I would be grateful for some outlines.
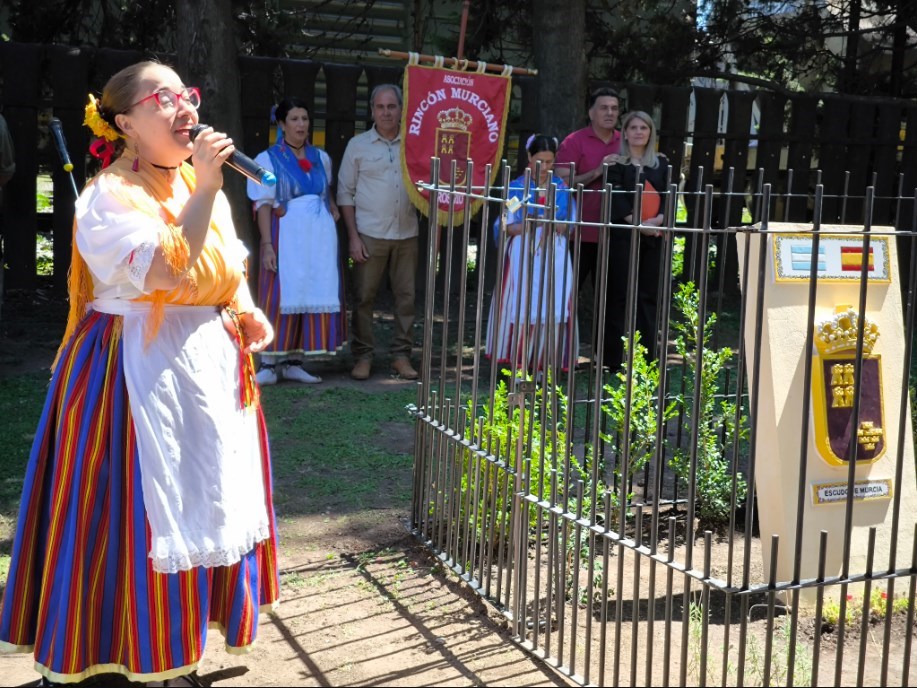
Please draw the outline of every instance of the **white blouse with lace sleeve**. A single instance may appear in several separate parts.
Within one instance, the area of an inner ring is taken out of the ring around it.
[[[164,221],[159,221],[121,202],[111,191],[110,183],[103,174],[78,199],[75,209],[77,227],[75,239],[79,250],[92,275],[95,298],[134,299],[150,291],[143,286],[156,249],[160,244],[160,233],[164,227]]]

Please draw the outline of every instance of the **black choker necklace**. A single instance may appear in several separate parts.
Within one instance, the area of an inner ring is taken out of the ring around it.
[[[306,144],[306,142],[305,142],[301,145],[297,147],[287,141],[286,145],[293,149],[297,151],[299,151],[303,150],[303,149]]]
[[[178,169],[178,166],[161,166],[154,163],[150,163],[152,166],[158,169],[165,170],[173,170]]]

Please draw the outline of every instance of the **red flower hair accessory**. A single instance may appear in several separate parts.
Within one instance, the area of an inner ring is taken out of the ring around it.
[[[92,156],[101,161],[103,170],[111,164],[113,156],[115,152],[115,148],[112,142],[104,138],[97,138],[90,146],[89,150]]]

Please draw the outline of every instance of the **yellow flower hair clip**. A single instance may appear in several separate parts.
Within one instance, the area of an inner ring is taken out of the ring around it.
[[[108,122],[100,115],[96,98],[90,93],[88,103],[85,108],[84,125],[88,126],[95,136],[111,141],[117,140],[120,136]]]

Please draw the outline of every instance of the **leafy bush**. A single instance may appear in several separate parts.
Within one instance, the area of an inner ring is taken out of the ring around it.
[[[678,415],[677,401],[667,401],[660,420],[657,411],[660,373],[657,361],[646,360],[648,351],[640,340],[640,331],[635,331],[634,336],[634,351],[631,370],[627,370],[625,361],[615,376],[613,383],[605,385],[606,400],[602,406],[602,411],[608,419],[609,432],[600,435],[603,441],[616,447],[617,456],[621,457],[623,453],[623,442],[628,442],[630,449],[627,475],[621,475],[619,469],[615,468],[615,474],[618,479],[630,480],[638,471],[642,470],[657,451],[657,432],[660,422],[664,424]],[[626,419],[628,396],[627,384],[629,378],[631,382],[630,397],[630,419]],[[625,354],[629,345],[625,338]]]
[[[54,261],[53,242],[48,238],[40,234],[37,235],[36,250],[36,274],[44,276],[49,276],[53,275]]]
[[[576,485],[582,481],[584,485],[584,512],[591,507],[591,475],[573,452],[568,439],[568,401],[566,395],[548,379],[545,385],[535,384],[531,377],[516,381],[534,385],[534,392],[528,395],[522,405],[511,402],[509,388],[505,379],[500,381],[491,400],[485,402],[482,413],[483,429],[478,442],[485,450],[504,461],[511,476],[521,469],[529,484],[529,494],[576,512]],[[504,495],[496,491],[487,507],[497,527],[507,528],[512,504],[512,494]],[[466,502],[466,493],[474,488],[473,481],[472,451],[467,448],[464,452],[461,490],[463,506]],[[521,465],[517,465],[516,441],[521,431],[525,445]],[[466,407],[466,417],[470,427],[475,421],[475,409],[470,400]],[[550,387],[557,402],[556,418],[552,403],[545,398],[546,386]],[[538,523],[536,510],[530,509],[529,526],[533,527]],[[554,489],[553,470],[558,472],[556,495]],[[604,492],[600,483],[596,498],[600,500]],[[569,462],[568,480],[564,481],[565,465]],[[564,482],[572,487],[568,494],[564,493]],[[512,375],[511,371],[503,370],[504,377]],[[478,523],[478,536],[482,526]],[[476,506],[470,503],[469,511]]]
[[[702,343],[698,347],[697,334],[700,323],[700,297],[693,283],[681,284],[673,299],[680,316],[673,320],[672,326],[677,335],[674,346],[686,363],[686,382],[684,395],[677,400],[684,412],[685,426],[689,433],[696,427],[698,439],[695,483],[697,516],[705,525],[714,526],[728,522],[733,505],[744,501],[747,491],[747,485],[740,472],[735,471],[735,492],[733,496],[733,470],[726,455],[737,434],[744,440],[748,432],[745,414],[740,416],[740,428],[736,427],[736,403],[725,399],[717,400],[719,378],[733,351],[727,347],[716,350],[707,348],[716,322],[716,314],[711,312],[703,326]],[[678,449],[669,464],[685,485],[691,480],[691,461],[689,451]],[[693,408],[694,386],[700,365],[700,402],[697,409]]]

